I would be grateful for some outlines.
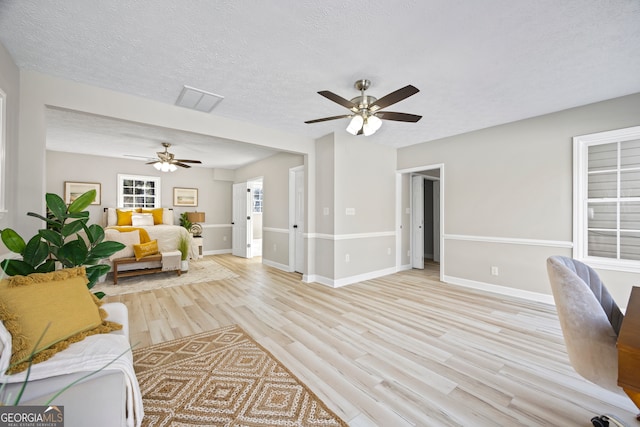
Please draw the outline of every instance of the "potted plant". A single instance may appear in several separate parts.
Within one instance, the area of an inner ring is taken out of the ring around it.
[[[186,230],[190,232],[191,230],[192,225],[191,221],[189,221],[187,212],[183,212],[180,216],[180,225],[184,227]]]
[[[189,263],[188,259],[190,246],[190,241],[186,236],[182,236],[179,241],[178,245],[178,249],[181,253],[181,271],[185,272],[188,271]]]
[[[96,196],[96,190],[90,190],[77,197],[68,207],[62,198],[55,194],[47,193],[45,197],[47,212],[47,217],[29,211],[27,215],[43,220],[47,226],[30,239],[26,241],[11,228],[6,228],[0,232],[1,240],[9,250],[21,255],[22,259],[6,259],[0,265],[7,275],[24,275],[54,271],[57,263],[63,268],[85,266],[88,280],[87,288],[91,289],[100,277],[110,270],[109,264],[100,264],[101,261],[125,247],[122,243],[111,241],[104,241],[105,236],[104,229],[98,224],[87,225],[89,214],[85,209],[92,203]],[[104,293],[95,293],[100,298],[104,297]]]

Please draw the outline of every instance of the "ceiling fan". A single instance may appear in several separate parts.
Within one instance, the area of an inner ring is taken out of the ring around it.
[[[145,164],[152,164],[156,169],[164,172],[177,170],[177,166],[185,168],[189,168],[192,167],[186,163],[199,164],[203,163],[199,160],[177,159],[174,158],[174,154],[168,152],[168,148],[172,145],[163,141],[162,145],[164,148],[164,152],[157,152],[157,159]]]
[[[319,91],[318,94],[351,110],[350,114],[321,118],[304,122],[308,124],[344,118],[352,118],[346,130],[353,135],[357,135],[364,134],[365,136],[372,135],[380,128],[382,123],[380,119],[405,122],[417,122],[423,117],[418,115],[405,113],[381,111],[382,109],[405,99],[419,92],[416,87],[409,85],[388,94],[379,99],[369,95],[365,95],[365,91],[370,87],[371,83],[369,80],[363,79],[355,82],[354,87],[362,92],[360,95],[350,100],[348,100],[330,91]]]

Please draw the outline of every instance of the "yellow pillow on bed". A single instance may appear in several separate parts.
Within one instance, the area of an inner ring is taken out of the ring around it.
[[[117,221],[117,226],[131,226],[132,224],[132,214],[138,212],[139,210],[140,209],[126,210],[116,209]]]
[[[154,225],[164,224],[163,223],[164,208],[159,208],[151,209],[142,208],[140,213],[151,213],[153,217],[154,223]]]
[[[141,260],[144,257],[157,254],[158,252],[158,245],[157,240],[153,240],[147,243],[135,244],[133,246],[134,253],[137,261]]]
[[[105,311],[99,308],[102,303],[86,288],[87,281],[85,267],[59,270],[51,273],[38,273],[27,276],[16,276],[0,281],[0,318],[12,336],[12,353],[8,375],[28,369],[30,355],[34,353],[32,364],[47,360],[56,353],[65,349],[72,343],[83,340],[86,336],[121,329],[122,325],[112,322],[105,321],[107,315]]]

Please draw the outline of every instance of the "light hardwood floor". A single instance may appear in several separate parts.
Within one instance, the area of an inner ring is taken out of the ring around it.
[[[351,426],[590,426],[590,418],[597,414],[612,413],[621,417],[632,427],[640,425],[635,419],[635,407],[626,397],[613,394],[585,381],[570,367],[554,306],[460,287],[439,282],[436,269],[411,270],[336,289],[316,284],[302,283],[300,274],[284,272],[262,265],[260,259],[247,260],[229,255],[218,255],[215,260],[238,274],[238,278],[110,297],[106,301],[121,301],[129,307],[132,343],[144,346],[232,324],[238,324],[280,360]]]

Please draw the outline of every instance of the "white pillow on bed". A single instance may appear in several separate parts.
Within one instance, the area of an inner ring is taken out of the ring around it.
[[[106,226],[117,226],[117,214],[115,208],[106,208]],[[173,209],[163,208],[163,219],[162,224],[174,225],[174,220]],[[153,225],[155,224],[150,224]]]
[[[133,214],[132,217],[132,226],[134,227],[153,226],[154,224],[153,214],[144,213],[140,213],[138,214]]]
[[[163,224],[169,225],[173,225],[174,223],[173,209],[164,208],[163,211]]]
[[[138,230],[127,232],[119,232],[115,230],[105,230],[106,240],[109,240],[119,242],[125,245],[125,248],[117,252],[109,257],[109,260],[112,261],[119,258],[125,258],[134,257],[133,244],[140,244],[140,236]]]

